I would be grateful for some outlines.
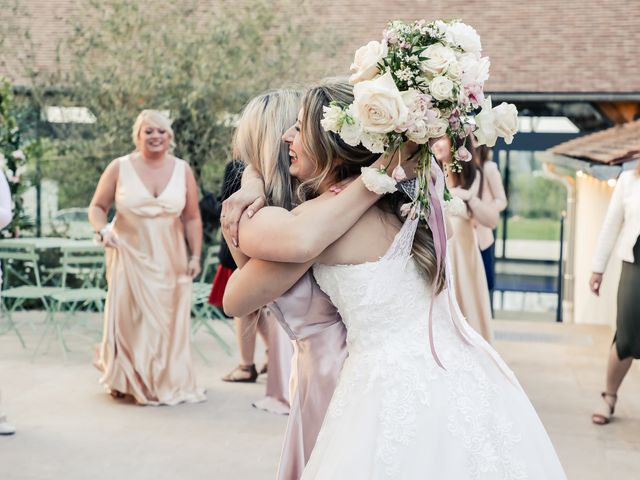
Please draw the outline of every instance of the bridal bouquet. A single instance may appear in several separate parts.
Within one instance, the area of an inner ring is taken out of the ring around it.
[[[361,144],[372,152],[391,154],[408,141],[418,144],[419,165],[418,184],[413,205],[427,208],[430,202],[428,193],[432,153],[428,142],[446,135],[452,140],[452,160],[449,167],[454,171],[460,171],[460,162],[470,161],[472,156],[466,146],[470,134],[474,132],[479,144],[493,146],[499,136],[510,144],[517,129],[517,111],[514,105],[503,103],[493,108],[490,97],[485,98],[483,91],[484,83],[489,77],[489,59],[481,55],[480,37],[472,27],[457,20],[447,22],[439,20],[431,23],[422,20],[409,23],[394,21],[388,24],[381,42],[373,41],[357,50],[351,69],[350,81],[354,86],[354,102],[349,105],[332,104],[325,109],[322,125],[325,130],[337,133],[347,143],[354,146]],[[401,181],[405,174],[397,167],[392,174],[395,180]],[[456,138],[465,139],[463,145],[456,149]],[[472,122],[472,113],[479,111]],[[445,200],[449,200],[449,194],[445,191]]]

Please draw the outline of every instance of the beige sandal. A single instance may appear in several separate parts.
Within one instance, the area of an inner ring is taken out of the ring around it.
[[[611,422],[614,413],[617,400],[617,394],[612,394],[602,391],[601,396],[603,400],[606,405],[606,409],[597,411],[592,414],[592,423],[599,425],[605,425]],[[612,402],[608,401],[607,397],[611,398]]]

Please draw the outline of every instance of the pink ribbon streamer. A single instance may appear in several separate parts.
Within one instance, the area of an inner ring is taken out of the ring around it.
[[[433,282],[434,300],[436,290],[442,275],[445,275],[447,286],[447,294],[451,312],[451,319],[459,335],[465,343],[480,348],[494,361],[503,373],[516,387],[521,388],[514,374],[489,344],[480,338],[475,341],[458,306],[457,300],[453,291],[453,286],[451,280],[451,273],[447,261],[447,243],[446,228],[444,218],[443,206],[438,194],[439,190],[444,189],[444,175],[438,164],[432,159],[431,168],[432,172],[428,185],[430,208],[427,223],[432,232],[436,259],[436,275]],[[432,301],[429,308],[429,318],[428,322],[429,342],[432,355],[435,361],[441,368],[446,369],[437,354],[433,334],[433,306],[436,302]]]

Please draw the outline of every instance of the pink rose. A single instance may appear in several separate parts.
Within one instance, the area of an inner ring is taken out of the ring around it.
[[[456,160],[460,162],[468,162],[472,160],[472,155],[469,151],[465,146],[462,146],[456,151],[455,156]]]
[[[398,165],[394,169],[391,176],[396,182],[400,182],[407,179],[406,173],[405,172],[402,166]]]

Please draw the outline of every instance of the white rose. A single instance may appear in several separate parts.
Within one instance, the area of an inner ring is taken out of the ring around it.
[[[441,118],[437,118],[428,123],[427,124],[427,135],[431,138],[437,138],[441,137],[446,134],[449,124],[448,120]]]
[[[413,119],[421,119],[425,117],[431,104],[431,97],[415,89],[410,89],[402,92],[401,93],[402,98],[409,111],[409,116]]]
[[[386,43],[382,43],[375,41],[370,41],[368,44],[358,49],[355,54],[354,60],[350,68],[352,74],[349,81],[353,84],[366,80],[372,79],[378,75],[378,63],[388,54],[388,48]]]
[[[467,85],[475,83],[482,85],[489,77],[490,62],[488,57],[480,57],[471,53],[460,55],[459,61],[462,71],[461,79],[463,84]]]
[[[426,123],[422,120],[418,120],[408,128],[406,132],[408,139],[418,144],[425,144],[430,139],[429,134]]]
[[[364,131],[376,133],[386,133],[391,132],[406,121],[408,110],[389,71],[383,75],[373,80],[363,81],[356,84],[353,90],[354,96],[353,109],[355,116],[360,122]]]
[[[451,63],[456,62],[456,56],[453,50],[439,43],[431,45],[420,55],[426,59],[421,62],[422,70],[433,75],[439,75],[445,73]]]
[[[504,102],[493,108],[494,118],[494,125],[497,135],[504,138],[506,144],[511,144],[514,136],[518,128],[518,114],[516,106]]]
[[[429,89],[430,93],[435,99],[440,100],[448,100],[452,98],[453,94],[454,83],[448,78],[444,76],[436,76],[429,84]]]
[[[495,144],[498,136],[494,125],[494,114],[492,107],[491,96],[486,97],[481,109],[480,113],[475,116],[476,129],[474,132],[479,145],[486,145],[492,148]]]
[[[361,143],[362,129],[359,122],[355,121],[351,123],[344,121],[341,128],[340,132],[340,136],[346,144],[353,146],[357,146]]]
[[[344,114],[341,108],[335,104],[331,106],[323,106],[324,116],[320,122],[325,131],[339,132],[341,124],[344,120]]]
[[[455,61],[457,62],[452,62],[449,66],[446,72],[446,75],[450,78],[457,81],[461,79],[462,73],[462,68],[459,62]]]
[[[447,26],[446,39],[453,44],[460,47],[466,52],[477,53],[481,53],[481,42],[480,37],[474,28],[461,22],[456,22]]]
[[[361,141],[362,144],[365,148],[373,153],[383,153],[386,148],[386,141],[387,139],[385,134],[362,132]]]

